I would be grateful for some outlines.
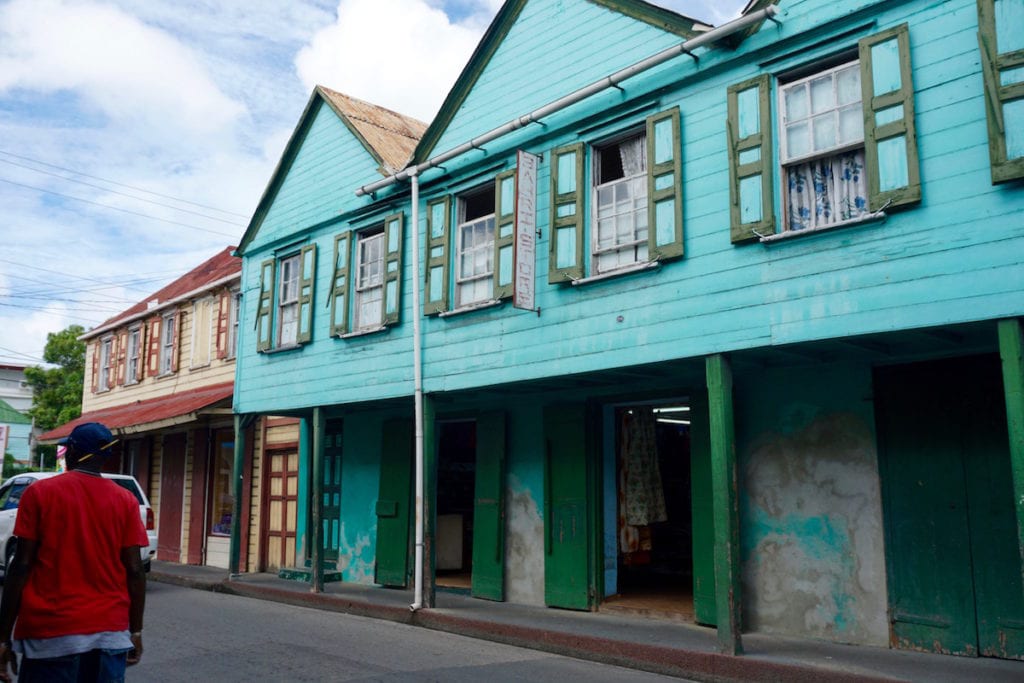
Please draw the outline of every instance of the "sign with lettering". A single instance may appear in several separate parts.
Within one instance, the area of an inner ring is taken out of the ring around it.
[[[536,217],[537,171],[540,157],[520,150],[517,154],[517,173],[515,215],[514,270],[513,307],[526,310],[535,310],[536,256]]]

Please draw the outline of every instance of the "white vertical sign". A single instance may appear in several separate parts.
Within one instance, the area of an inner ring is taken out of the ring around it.
[[[535,310],[536,254],[536,208],[538,156],[520,150],[517,154],[517,174],[515,207],[514,282],[513,306],[520,309]]]

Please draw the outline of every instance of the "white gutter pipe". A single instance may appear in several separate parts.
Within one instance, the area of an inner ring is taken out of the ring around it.
[[[411,169],[411,231],[413,236],[412,263],[414,273],[412,290],[413,320],[415,445],[415,520],[414,601],[410,608],[413,612],[423,607],[424,531],[425,526],[424,511],[424,435],[423,412],[422,346],[420,304],[420,257],[418,208],[419,202],[419,185],[417,169]]]
[[[384,179],[362,186],[356,190],[356,196],[371,194],[398,181],[407,179],[474,149],[479,149],[485,144],[536,121],[566,108],[608,88],[616,87],[618,83],[685,53],[728,36],[758,22],[775,17],[780,11],[772,5],[744,16],[701,34],[678,45],[671,47],[552,102],[532,112],[522,116],[422,163],[405,169]]]

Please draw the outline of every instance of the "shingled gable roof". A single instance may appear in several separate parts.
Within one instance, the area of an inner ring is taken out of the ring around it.
[[[515,23],[528,0],[507,0],[502,6],[447,96],[438,113],[427,129],[415,151],[412,161],[419,164],[429,158],[436,145],[499,47]],[[711,25],[672,11],[638,0],[585,0],[592,3],[620,13],[687,39],[710,29]]]
[[[280,186],[288,172],[304,140],[318,102],[325,102],[380,166],[379,171],[384,177],[397,172],[407,165],[420,138],[427,129],[426,123],[379,106],[318,85],[314,89],[262,196],[237,250],[239,256],[256,234]]]
[[[161,289],[131,307],[107,320],[80,337],[80,339],[89,339],[120,325],[141,317],[187,294],[201,290],[205,287],[241,274],[241,259],[233,255],[234,247],[228,246],[217,254]]]

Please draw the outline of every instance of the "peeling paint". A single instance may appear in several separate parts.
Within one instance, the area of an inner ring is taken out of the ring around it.
[[[880,494],[873,432],[863,417],[847,412],[826,413],[812,405],[795,402],[781,410],[778,429],[758,434],[744,459],[741,497],[742,541],[748,627],[763,631],[815,636],[838,641],[885,645],[888,638]]]
[[[508,485],[506,502],[507,524],[506,553],[506,597],[509,602],[524,604],[544,605],[544,525],[536,501],[530,488],[525,486],[517,476],[509,474],[507,481]]]
[[[340,531],[339,554],[337,565],[342,574],[342,580],[346,582],[365,584],[373,584],[375,572],[375,551],[373,539],[376,535],[376,527],[372,528],[367,532],[355,534],[354,541],[350,542],[346,532],[345,523],[342,521]]]

